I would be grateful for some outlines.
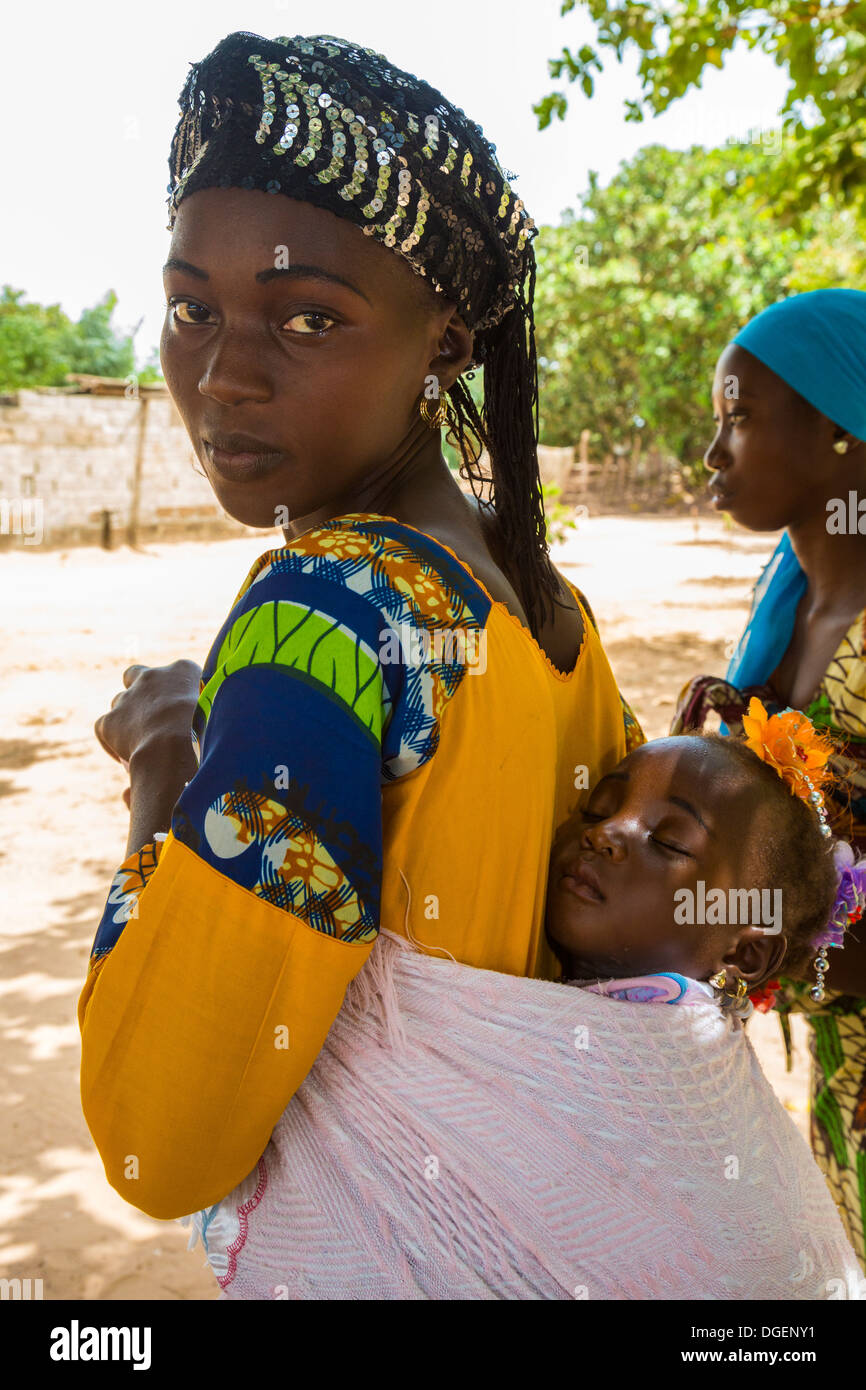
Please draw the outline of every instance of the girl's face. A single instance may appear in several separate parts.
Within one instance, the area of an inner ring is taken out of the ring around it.
[[[713,385],[713,416],[717,431],[704,456],[705,466],[715,474],[708,485],[717,510],[728,512],[737,522],[753,531],[772,531],[795,525],[817,514],[824,517],[827,498],[846,495],[849,466],[832,448],[836,427],[745,348],[731,343],[719,358]]]
[[[250,526],[273,527],[334,507],[383,483],[421,448],[436,442],[416,409],[430,374],[449,387],[471,359],[472,336],[446,300],[440,309],[424,300],[425,283],[393,253],[364,236],[359,227],[323,209],[257,190],[213,188],[189,195],[179,206],[165,274],[167,309],[161,344],[162,370],[199,460],[225,512]]]
[[[762,926],[700,924],[700,880],[707,895],[712,888],[731,889],[750,889],[763,886],[751,866],[768,829],[766,805],[754,783],[711,744],[697,737],[660,738],[635,750],[594,786],[584,809],[562,827],[553,849],[547,895],[547,931],[566,957],[566,975],[579,979],[619,978],[670,970],[701,980],[733,964],[745,979],[757,984],[777,967],[785,948],[785,935],[767,933]],[[695,924],[675,922],[683,888],[693,893]]]

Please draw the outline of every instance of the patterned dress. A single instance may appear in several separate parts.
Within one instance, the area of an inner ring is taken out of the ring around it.
[[[558,672],[524,626],[488,593],[450,548],[392,518],[355,514],[334,520],[257,559],[206,659],[192,733],[199,767],[174,806],[170,830],[126,859],[113,878],[79,1004],[83,1109],[112,1186],[134,1205],[160,1218],[182,1216],[213,1205],[254,1169],[278,1120],[315,1061],[352,980],[364,968],[381,926],[463,963],[516,976],[555,979],[561,973],[543,928],[549,851],[555,831],[601,777],[645,737],[617,689],[588,605],[577,589],[586,635],[572,672]]]
[[[866,1268],[866,1008],[866,1000],[827,989],[823,1003],[815,1003],[809,996],[811,984],[786,980],[777,1004],[791,1066],[790,1011],[804,1012],[810,1026],[809,1042],[812,1060],[810,1129],[813,1151],[838,1206],[851,1243]],[[803,710],[815,725],[835,739],[837,750],[828,763],[835,777],[826,802],[833,834],[851,842],[860,854],[866,853],[866,610],[850,625],[823,677],[816,698]],[[683,734],[702,727],[711,709],[719,714],[731,732],[742,732],[741,718],[754,694],[772,715],[785,707],[769,683],[738,689],[725,680],[703,676],[690,681],[681,692],[670,733]],[[828,980],[832,982],[832,951]]]

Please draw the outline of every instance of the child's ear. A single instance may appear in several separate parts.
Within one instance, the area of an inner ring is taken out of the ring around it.
[[[736,943],[723,958],[724,965],[735,968],[740,976],[750,985],[757,985],[774,976],[783,962],[787,949],[787,938],[782,933],[772,934],[760,927],[747,927],[742,931]]]

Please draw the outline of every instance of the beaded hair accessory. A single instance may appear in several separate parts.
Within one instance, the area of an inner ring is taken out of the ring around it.
[[[383,55],[333,36],[264,38],[241,30],[226,37],[190,71],[180,97],[181,116],[172,142],[168,207],[170,230],[181,198],[210,186],[250,188],[287,195],[325,208],[360,225],[364,233],[388,247],[456,305],[468,327],[477,333],[496,325],[514,305],[527,306],[521,288],[534,258],[530,243],[536,231],[480,128],[429,84],[389,63]]]
[[[753,696],[750,700],[748,714],[742,718],[746,744],[755,755],[773,768],[794,794],[812,806],[819,817],[822,836],[832,838],[824,793],[832,775],[827,763],[834,750],[832,741],[819,733],[804,712],[788,707],[778,715],[768,716],[762,701]],[[845,930],[860,918],[866,905],[866,858],[856,857],[850,845],[838,839],[833,848],[833,857],[839,879],[836,897],[827,924],[811,943],[818,952],[814,963],[818,981],[810,991],[811,1000],[820,1003],[825,999],[824,981],[828,968],[827,947],[843,947]],[[765,1002],[764,995],[778,984],[774,981],[762,991],[755,991],[761,998],[760,1003],[753,997],[759,1009]]]

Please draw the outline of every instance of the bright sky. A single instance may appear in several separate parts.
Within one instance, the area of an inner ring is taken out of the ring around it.
[[[638,96],[635,58],[619,66],[611,54],[591,102],[571,86],[568,118],[539,133],[531,106],[556,85],[548,76],[546,59],[594,40],[594,25],[580,9],[561,18],[558,0],[442,0],[433,8],[404,0],[319,0],[305,7],[290,0],[149,0],[143,8],[112,0],[33,0],[5,9],[0,67],[0,121],[6,214],[0,229],[0,281],[25,290],[27,299],[59,304],[74,318],[112,287],[120,297],[114,323],[126,332],[142,321],[135,343],[140,364],[158,342],[164,310],[161,273],[169,238],[165,204],[170,140],[178,116],[177,99],[191,62],[201,60],[224,35],[241,28],[266,36],[327,33],[373,48],[438,87],[484,129],[504,167],[519,173],[515,185],[536,223],[557,223],[564,208],[575,207],[592,168],[607,182],[622,161],[650,142],[683,149],[696,142],[709,146],[775,126],[786,85],[785,74],[763,55],[736,51],[722,70],[708,69],[702,90],[689,95],[664,116],[639,125],[624,122],[623,99]]]

